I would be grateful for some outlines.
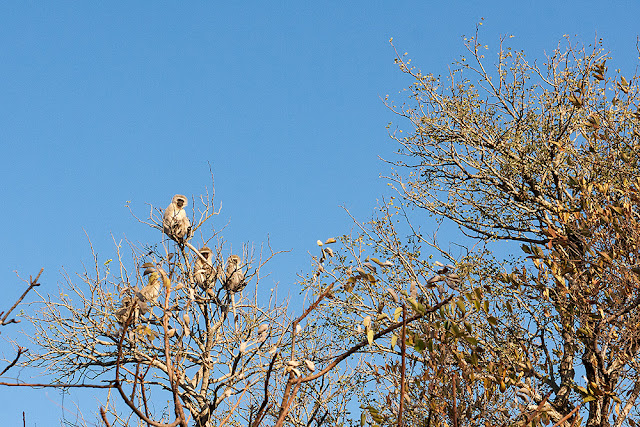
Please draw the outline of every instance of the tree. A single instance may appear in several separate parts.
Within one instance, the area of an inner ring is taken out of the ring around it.
[[[37,349],[27,353],[19,365],[40,368],[54,377],[48,383],[1,382],[6,386],[104,389],[108,392],[99,414],[105,426],[139,424],[156,426],[267,425],[339,425],[349,420],[348,404],[359,386],[357,355],[366,347],[407,323],[396,319],[375,335],[364,335],[343,343],[335,328],[317,328],[313,313],[325,311],[327,301],[334,300],[337,283],[321,283],[319,279],[325,261],[335,255],[330,248],[336,239],[320,242],[321,256],[316,258],[312,275],[319,290],[310,299],[303,311],[295,316],[288,309],[287,303],[279,301],[275,289],[268,295],[259,292],[264,266],[277,253],[268,245],[258,251],[247,245],[234,254],[217,231],[205,229],[209,220],[215,216],[213,196],[199,197],[190,223],[194,225],[185,238],[163,234],[162,210],[152,207],[148,218],[138,222],[157,230],[158,241],[141,244],[115,242],[116,260],[102,260],[91,247],[94,269],[78,275],[80,284],[66,275],[66,284],[55,297],[38,292],[37,312],[24,315],[36,331],[32,339]],[[210,251],[192,245],[197,239],[212,247]],[[347,365],[348,360],[357,360],[355,364]],[[440,307],[423,310],[425,314]]]
[[[425,352],[420,341],[414,341],[413,409],[429,425],[501,425],[538,423],[549,420],[558,425],[580,425],[584,416],[587,426],[635,425],[640,382],[637,360],[640,311],[638,252],[640,118],[638,76],[626,77],[607,68],[609,58],[600,45],[578,47],[566,39],[540,64],[528,62],[523,52],[512,50],[502,38],[494,67],[489,67],[477,34],[464,41],[470,56],[459,59],[447,80],[417,71],[404,56],[396,55],[399,68],[413,79],[408,102],[398,107],[387,99],[387,106],[412,125],[408,133],[393,132],[392,137],[400,144],[398,170],[391,178],[403,200],[403,211],[422,210],[442,220],[453,221],[469,239],[461,242],[481,242],[481,250],[460,259],[464,280],[450,289],[458,299],[438,315],[417,324],[410,333],[428,342]],[[486,251],[513,247],[513,242],[521,242],[525,256],[501,264]],[[410,241],[434,245],[417,230],[411,229]],[[448,372],[453,379],[443,380],[435,374]],[[396,233],[385,231],[386,241]]]
[[[221,425],[232,420],[244,419],[244,423],[258,424],[262,418],[277,417],[286,411],[273,405],[278,392],[269,392],[268,385],[278,389],[289,380],[280,371],[291,371],[296,360],[282,358],[283,351],[293,349],[290,319],[286,305],[276,301],[273,294],[264,305],[259,304],[256,291],[264,264],[277,253],[269,249],[264,253],[245,246],[240,254],[244,261],[239,267],[244,275],[244,281],[255,288],[250,292],[224,292],[225,241],[215,233],[209,238],[203,226],[216,214],[212,198],[202,197],[199,201],[197,219],[191,233],[200,236],[205,244],[216,237],[213,263],[209,266],[197,261],[202,255],[188,242],[163,237],[162,241],[140,246],[128,242],[128,250],[116,242],[117,257],[115,270],[110,261],[100,260],[92,248],[95,270],[80,275],[80,286],[67,276],[67,285],[56,298],[41,295],[39,312],[26,316],[36,330],[33,340],[42,351],[27,354],[27,365],[44,369],[54,374],[52,386],[107,388],[116,390],[129,411],[123,411],[110,394],[101,411],[105,424],[129,425],[131,415],[150,425],[187,425],[192,419],[194,425]],[[311,409],[296,405],[292,418],[325,416],[321,405],[332,396],[326,387],[314,385],[300,393],[305,404],[311,395],[316,397],[316,415],[308,414]],[[149,218],[140,222],[162,231],[162,210],[152,208]],[[299,343],[294,353],[301,361],[314,359],[308,347]],[[156,394],[165,392],[169,405],[162,405]],[[303,342],[307,332],[297,331],[297,338]],[[307,370],[304,365],[295,370]],[[130,259],[124,254],[130,250]]]
[[[501,40],[494,69],[488,66],[477,33],[464,41],[470,56],[457,61],[447,80],[417,71],[403,55],[396,55],[399,68],[413,80],[408,101],[399,107],[387,99],[387,106],[411,126],[409,131],[390,134],[400,146],[395,175],[389,177],[399,195],[382,201],[374,217],[350,234],[318,242],[319,254],[312,258],[312,268],[299,280],[310,301],[297,318],[272,294],[264,305],[257,289],[265,263],[277,252],[242,249],[241,271],[250,286],[235,294],[224,284],[229,248],[216,230],[206,231],[204,226],[215,213],[212,198],[201,197],[192,231],[204,245],[217,238],[211,270],[193,268],[202,254],[192,244],[194,237],[130,246],[132,256],[127,259],[119,242],[116,273],[94,254],[95,272],[82,274],[82,285],[70,280],[57,299],[42,297],[40,313],[29,318],[38,330],[36,341],[44,351],[28,355],[27,365],[49,369],[67,382],[48,384],[55,387],[86,386],[116,390],[124,411],[110,395],[102,412],[104,424],[130,424],[130,417],[151,425],[313,425],[343,425],[350,422],[348,402],[357,393],[362,403],[360,425],[492,426],[541,425],[635,426],[640,388],[638,326],[640,322],[639,203],[640,100],[638,78],[607,70],[608,55],[599,44],[583,47],[562,41],[540,67]],[[462,233],[453,250],[420,228],[425,212],[443,223],[455,223]],[[149,219],[142,222],[161,231],[160,211],[152,208]],[[217,276],[209,287],[199,285],[210,274]]]

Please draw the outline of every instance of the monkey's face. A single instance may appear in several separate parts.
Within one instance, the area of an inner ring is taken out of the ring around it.
[[[209,260],[212,252],[211,251],[208,247],[204,246],[206,247],[202,247],[199,251],[201,255],[202,255],[204,259]]]
[[[173,198],[173,203],[180,209],[181,209],[187,205],[187,200],[185,196],[184,195],[176,194]]]

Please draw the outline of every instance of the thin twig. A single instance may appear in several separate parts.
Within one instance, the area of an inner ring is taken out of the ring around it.
[[[316,308],[324,298],[330,294],[334,284],[333,283],[328,286],[306,310],[297,318],[292,322],[291,327],[292,340],[291,345],[291,361],[294,357],[297,331],[297,325]],[[291,371],[283,394],[279,412],[282,413],[286,411],[286,407],[291,404],[289,399],[292,385],[294,382],[294,375]],[[297,380],[299,385],[300,380]]]
[[[300,381],[297,381],[295,386],[291,394],[291,395],[283,409],[281,409],[279,417],[274,427],[280,427],[283,425],[284,421],[290,410],[291,406],[300,387],[301,383]]]
[[[32,289],[37,286],[39,286],[38,280],[44,269],[42,267],[35,279],[31,280],[30,276],[30,284],[29,286],[14,304],[4,315],[0,320],[0,324],[4,325],[7,324],[6,320],[9,315]],[[15,323],[15,321],[10,321],[7,323]]]
[[[528,416],[526,421],[524,425],[528,425],[535,416],[536,414],[540,413],[542,409],[546,403],[552,392],[548,392],[534,411]]]
[[[264,398],[259,410],[256,416],[256,420],[252,425],[252,427],[256,427],[260,424],[266,413],[269,395],[268,392],[268,386],[270,379],[271,373],[273,372],[273,368],[278,356],[277,351],[273,356],[268,369],[264,385]]]
[[[452,382],[452,417],[453,427],[458,427],[457,404],[456,400],[457,386],[456,381],[457,377],[455,372],[453,373]]]
[[[575,413],[579,410],[581,405],[579,403],[570,413],[565,416],[552,426],[553,427],[557,427],[562,424],[562,423],[568,419]],[[576,420],[574,418],[574,423],[572,423],[572,427]]]
[[[8,370],[16,364],[21,355],[25,350],[23,347],[18,347],[18,351],[14,360],[1,372],[0,371],[0,376],[4,375]]]
[[[108,421],[106,412],[104,408],[104,407],[101,406],[100,409],[101,418],[107,427],[111,427],[110,423]]]
[[[135,300],[131,309],[129,315],[123,327],[117,348],[118,352],[115,367],[116,365],[114,385],[120,395],[120,396],[125,403],[140,419],[147,423],[156,427],[174,427],[180,424],[186,425],[186,422],[178,416],[177,416],[175,421],[169,424],[159,423],[146,416],[140,410],[127,396],[120,382],[119,375],[122,357],[123,343],[125,337],[127,333],[127,329],[133,321],[133,315],[135,308],[135,304],[137,304],[137,300]],[[170,381],[171,379],[171,370],[170,372]]]
[[[406,306],[403,302],[402,307],[402,317],[403,315],[402,324],[401,349],[401,377],[400,394],[400,398],[398,416],[398,427],[403,427],[403,421],[402,419],[404,406],[405,392],[406,359],[406,317],[407,313]]]
[[[117,388],[116,384],[79,384],[57,383],[18,383],[0,382],[0,385],[9,386],[27,387],[56,388],[89,388],[104,389]]]
[[[227,415],[220,423],[218,427],[221,427],[226,424],[231,416],[237,408],[242,400],[243,397],[245,393],[248,389],[248,385],[247,387],[246,385],[243,391],[235,405],[230,409],[228,414]]]

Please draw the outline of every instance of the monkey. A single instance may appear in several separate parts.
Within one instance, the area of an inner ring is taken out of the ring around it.
[[[241,264],[241,260],[239,256],[235,255],[230,255],[227,260],[226,273],[220,280],[224,279],[223,284],[223,288],[227,290],[231,293],[236,293],[241,291],[246,285],[244,273],[242,272],[240,264]]]
[[[141,302],[146,303],[150,302],[157,303],[158,298],[160,293],[161,282],[159,279],[160,274],[154,271],[150,273],[148,284],[141,289],[135,294]],[[146,270],[144,274],[147,274]]]
[[[128,295],[123,297],[120,308],[115,311],[115,315],[117,320],[120,325],[124,325],[128,321],[131,316],[132,318],[130,323],[136,323],[139,315],[140,311],[139,307],[134,307],[135,298]]]
[[[165,210],[163,216],[163,230],[165,234],[177,241],[185,240],[189,237],[191,225],[184,209],[187,205],[187,199],[184,195],[176,194],[173,198],[171,203]]]
[[[227,260],[226,273],[222,273],[222,266],[218,266],[218,273],[220,280],[222,283],[222,288],[227,291],[227,299],[231,304],[236,331],[238,326],[236,308],[235,293],[240,292],[246,285],[245,276],[241,269],[241,260],[239,256],[235,255],[230,255]]]
[[[195,262],[195,280],[197,284],[205,290],[208,289],[209,285],[216,282],[217,271],[213,268],[212,257],[212,250],[205,246],[198,251],[206,260],[206,264],[204,260],[197,256]]]
[[[115,311],[116,318],[120,324],[124,324],[131,315],[135,324],[137,322],[139,315],[145,315],[149,310],[149,303],[153,304],[157,303],[160,292],[161,285],[160,274],[155,267],[148,267],[149,264],[145,264],[144,276],[149,275],[148,284],[143,287],[139,291],[137,287],[133,287],[133,295],[127,295],[123,297],[121,307]]]

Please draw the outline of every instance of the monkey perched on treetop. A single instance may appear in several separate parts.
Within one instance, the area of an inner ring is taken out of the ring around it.
[[[173,198],[171,204],[165,209],[163,217],[163,230],[168,236],[177,241],[188,239],[191,225],[184,209],[187,205],[187,199],[184,195],[176,194]]]

